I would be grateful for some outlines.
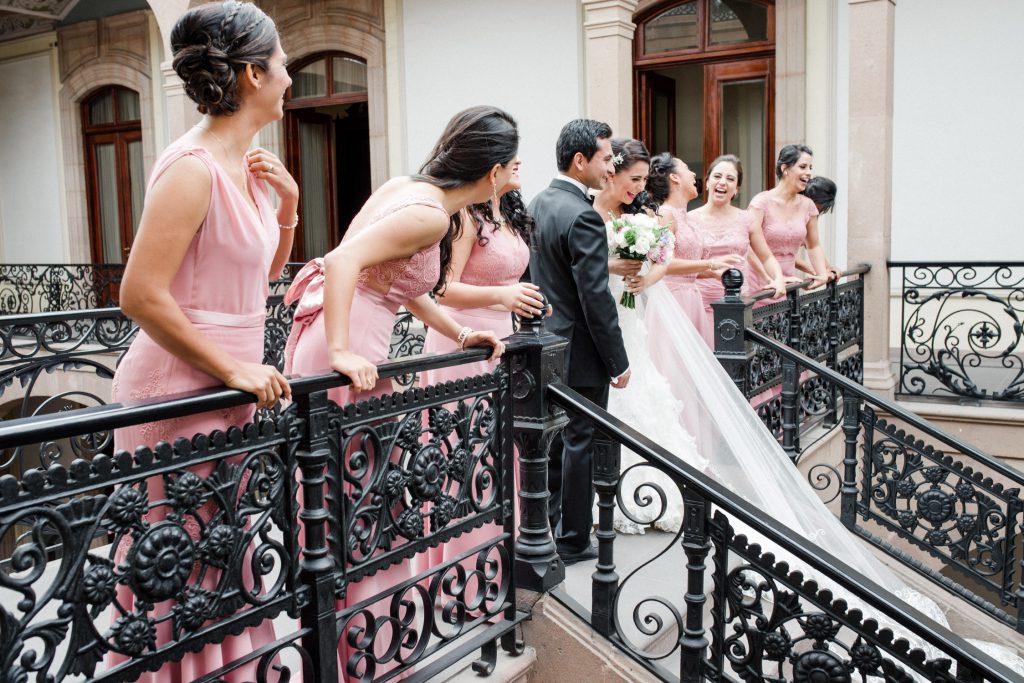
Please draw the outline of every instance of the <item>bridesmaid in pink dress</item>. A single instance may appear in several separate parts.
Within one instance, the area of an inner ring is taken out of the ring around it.
[[[785,293],[779,266],[768,249],[758,224],[754,222],[751,214],[733,205],[732,201],[742,183],[742,164],[735,155],[724,155],[719,157],[710,165],[706,180],[707,203],[688,213],[687,218],[704,241],[703,258],[721,260],[731,254],[747,258],[751,251],[760,256],[765,268],[773,275],[772,282],[776,290],[776,297]],[[701,294],[708,327],[713,328],[714,315],[711,303],[724,297],[724,287],[720,279],[725,269],[717,269],[708,273],[706,277],[698,277],[697,286]],[[745,281],[749,280],[749,268],[743,268]],[[743,292],[751,291],[748,286]]]
[[[351,378],[351,386],[330,390],[330,399],[340,405],[390,392],[390,381],[378,382],[376,364],[387,359],[394,316],[402,305],[438,333],[454,340],[458,348],[483,345],[493,346],[492,361],[501,355],[505,346],[492,331],[476,331],[457,322],[428,296],[442,289],[448,272],[453,235],[451,217],[470,204],[482,202],[510,181],[519,141],[516,123],[507,113],[492,107],[473,107],[453,116],[418,175],[392,179],[373,193],[353,220],[341,243],[322,259],[311,261],[298,273],[284,301],[299,302],[285,352],[286,373],[311,374],[333,369]],[[414,561],[393,566],[348,587],[347,600],[337,602],[338,611],[414,576],[420,565]],[[339,646],[340,671],[344,672],[353,654],[344,635]],[[396,666],[394,654],[376,665],[377,675]],[[368,660],[353,657],[351,663],[360,669],[373,666]],[[350,624],[354,626],[362,618],[357,615]],[[375,604],[370,610],[385,609]]]
[[[818,210],[813,201],[802,193],[811,177],[813,157],[811,149],[803,145],[786,145],[780,152],[776,166],[777,184],[773,189],[757,194],[751,201],[748,209],[761,228],[769,248],[779,264],[785,278],[799,282],[796,271],[797,252],[804,246],[813,271],[812,277],[813,286],[824,284],[829,278],[829,266],[820,243],[817,225]],[[767,288],[768,284],[755,268],[751,268],[752,292]]]
[[[493,330],[497,336],[504,338],[513,334],[512,312],[528,318],[545,310],[538,286],[520,280],[529,263],[529,242],[534,223],[526,210],[519,191],[521,185],[517,161],[510,181],[491,201],[471,206],[463,214],[464,230],[453,246],[451,277],[439,298],[443,309],[460,325]],[[432,566],[441,564],[499,534],[501,525],[495,522],[465,534],[431,550],[428,557]],[[496,368],[496,361],[481,361],[474,363],[429,371],[421,374],[421,384],[430,385],[491,372]],[[428,328],[424,345],[424,353],[449,353],[457,350],[456,343]],[[458,490],[449,494],[459,497]],[[519,469],[514,469],[517,482]],[[514,497],[514,502],[518,510],[518,499]]]
[[[669,220],[674,227],[675,242],[674,257],[668,264],[653,267],[634,290],[641,291],[663,277],[664,282],[696,329],[710,346],[713,342],[712,329],[704,313],[704,304],[697,283],[697,275],[742,264],[744,258],[736,254],[725,254],[718,260],[702,258],[704,251],[703,237],[687,221],[687,203],[697,196],[696,176],[683,161],[665,152],[652,158],[647,188],[653,200],[660,204],[659,215]],[[652,315],[647,318],[652,335],[656,334],[657,315]]]
[[[121,309],[142,328],[121,362],[113,378],[112,401],[127,402],[222,385],[256,394],[258,406],[270,406],[291,393],[286,380],[274,367],[262,365],[267,281],[278,277],[291,251],[299,188],[276,156],[263,149],[247,150],[260,128],[283,117],[282,98],[291,82],[273,22],[253,4],[229,3],[203,5],[181,16],[171,35],[175,69],[205,119],[166,149],[153,168],[139,225],[120,291]],[[117,429],[114,448],[128,450],[242,425],[253,418],[253,405]],[[164,664],[159,672],[143,674],[138,681],[189,682],[275,640],[272,624],[266,622],[175,662]],[[143,644],[128,636],[130,613],[140,608],[128,586],[117,589],[117,602],[129,612],[112,611],[113,640],[119,649],[144,653]],[[171,641],[170,600],[156,603],[147,616],[160,620],[155,633],[157,647]],[[149,501],[165,499],[163,476],[146,480]],[[229,680],[252,680],[256,675],[255,663],[231,673]],[[210,567],[201,586],[215,591],[222,574]],[[168,509],[160,505],[145,515],[150,526],[165,519]],[[127,534],[115,550],[115,562],[123,561],[133,541]],[[199,523],[187,514],[183,525],[195,540],[200,536]],[[253,585],[248,561],[243,564],[242,585]],[[201,477],[209,476],[216,462],[192,470]],[[218,511],[209,502],[197,515],[206,518]],[[127,658],[112,651],[107,665],[117,665]],[[208,44],[211,39],[229,47],[215,53]],[[273,187],[281,201],[275,209],[267,188]]]

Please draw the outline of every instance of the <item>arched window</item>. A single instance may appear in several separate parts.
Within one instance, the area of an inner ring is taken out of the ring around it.
[[[745,179],[737,200],[744,208],[754,194],[771,186],[773,158],[775,22],[775,6],[771,0],[674,0],[657,4],[636,17],[635,55],[636,85],[635,129],[653,154],[667,150],[686,161],[702,180],[709,162],[722,153],[735,153],[744,161]]]
[[[121,86],[106,86],[93,92],[82,101],[81,108],[92,258],[97,263],[122,263],[129,253],[142,210],[144,182],[139,94]]]
[[[300,186],[301,216],[292,256],[293,260],[302,261],[321,256],[335,246],[370,193],[370,166],[367,67],[365,61],[346,52],[319,53],[298,62],[291,69],[292,85],[286,96],[287,155],[289,167]]]

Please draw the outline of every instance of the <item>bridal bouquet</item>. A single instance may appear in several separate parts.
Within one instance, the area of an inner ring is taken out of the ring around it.
[[[624,214],[618,218],[611,216],[611,220],[606,223],[610,256],[633,260],[646,261],[659,265],[668,262],[672,257],[674,249],[674,233],[666,226],[662,226],[655,217],[641,213],[639,214]],[[635,309],[635,296],[632,292],[624,291],[619,303],[629,309]]]

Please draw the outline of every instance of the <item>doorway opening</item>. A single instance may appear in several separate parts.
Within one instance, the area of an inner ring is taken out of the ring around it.
[[[691,202],[692,209],[703,202],[703,179],[712,160],[723,153],[737,154],[744,163],[744,183],[735,201],[744,208],[755,194],[771,186],[774,149],[774,3],[767,0],[674,0],[657,5],[638,17],[634,44],[636,83],[635,129],[652,154],[668,151],[685,161],[697,175],[701,196]]]

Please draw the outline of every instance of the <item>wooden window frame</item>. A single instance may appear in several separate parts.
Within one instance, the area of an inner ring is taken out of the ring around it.
[[[128,148],[129,144],[142,140],[141,119],[121,121],[117,92],[131,89],[116,85],[107,85],[93,91],[83,98],[80,105],[82,128],[91,255],[94,263],[105,263],[104,252],[104,238],[101,221],[99,178],[95,149],[97,145],[114,144],[117,191],[117,211],[120,241],[121,264],[127,259],[134,237],[134,217],[132,213],[132,194]],[[106,94],[110,94],[112,98],[113,123],[92,124],[90,118],[90,104]]]
[[[768,16],[767,25],[767,36],[765,40],[719,45],[710,45],[710,23],[708,16],[711,0],[673,0],[650,7],[635,18],[634,63],[636,67],[645,66],[652,67],[718,58],[723,60],[741,57],[774,56],[776,35],[775,24],[775,0],[750,0],[755,3],[766,7]],[[698,45],[694,48],[649,54],[646,53],[645,38],[645,29],[649,21],[674,8],[691,2],[698,2]]]
[[[312,110],[319,107],[369,102],[369,85],[367,91],[351,93],[331,93],[333,79],[333,58],[338,57],[351,59],[366,64],[366,60],[356,55],[341,51],[326,51],[310,55],[289,65],[289,72],[294,73],[311,64],[323,60],[325,61],[325,77],[327,94],[323,96],[292,99],[292,87],[287,90],[284,103],[286,140],[286,163],[298,186],[302,187],[301,151],[298,131],[304,110]],[[341,240],[342,226],[337,225],[337,206],[335,184],[336,171],[334,156],[335,139],[332,127],[329,136],[329,158],[325,172],[329,200],[328,205],[329,244],[336,244]],[[291,259],[297,261],[306,261],[304,225],[300,219],[294,238]]]
[[[768,8],[768,40],[721,46],[708,46],[710,23],[705,20],[711,0],[669,0],[646,9],[635,18],[634,63],[634,128],[639,139],[647,144],[651,141],[650,112],[652,96],[648,83],[651,72],[675,66],[694,65],[703,67],[704,124],[705,134],[703,151],[705,168],[719,154],[715,148],[720,145],[718,120],[721,114],[721,94],[713,84],[724,81],[767,78],[766,98],[767,126],[764,165],[765,178],[769,188],[774,177],[775,111],[775,0],[752,0]],[[666,11],[693,1],[698,2],[699,48],[648,55],[644,54],[644,34],[647,22]],[[650,150],[656,154],[663,150]]]

